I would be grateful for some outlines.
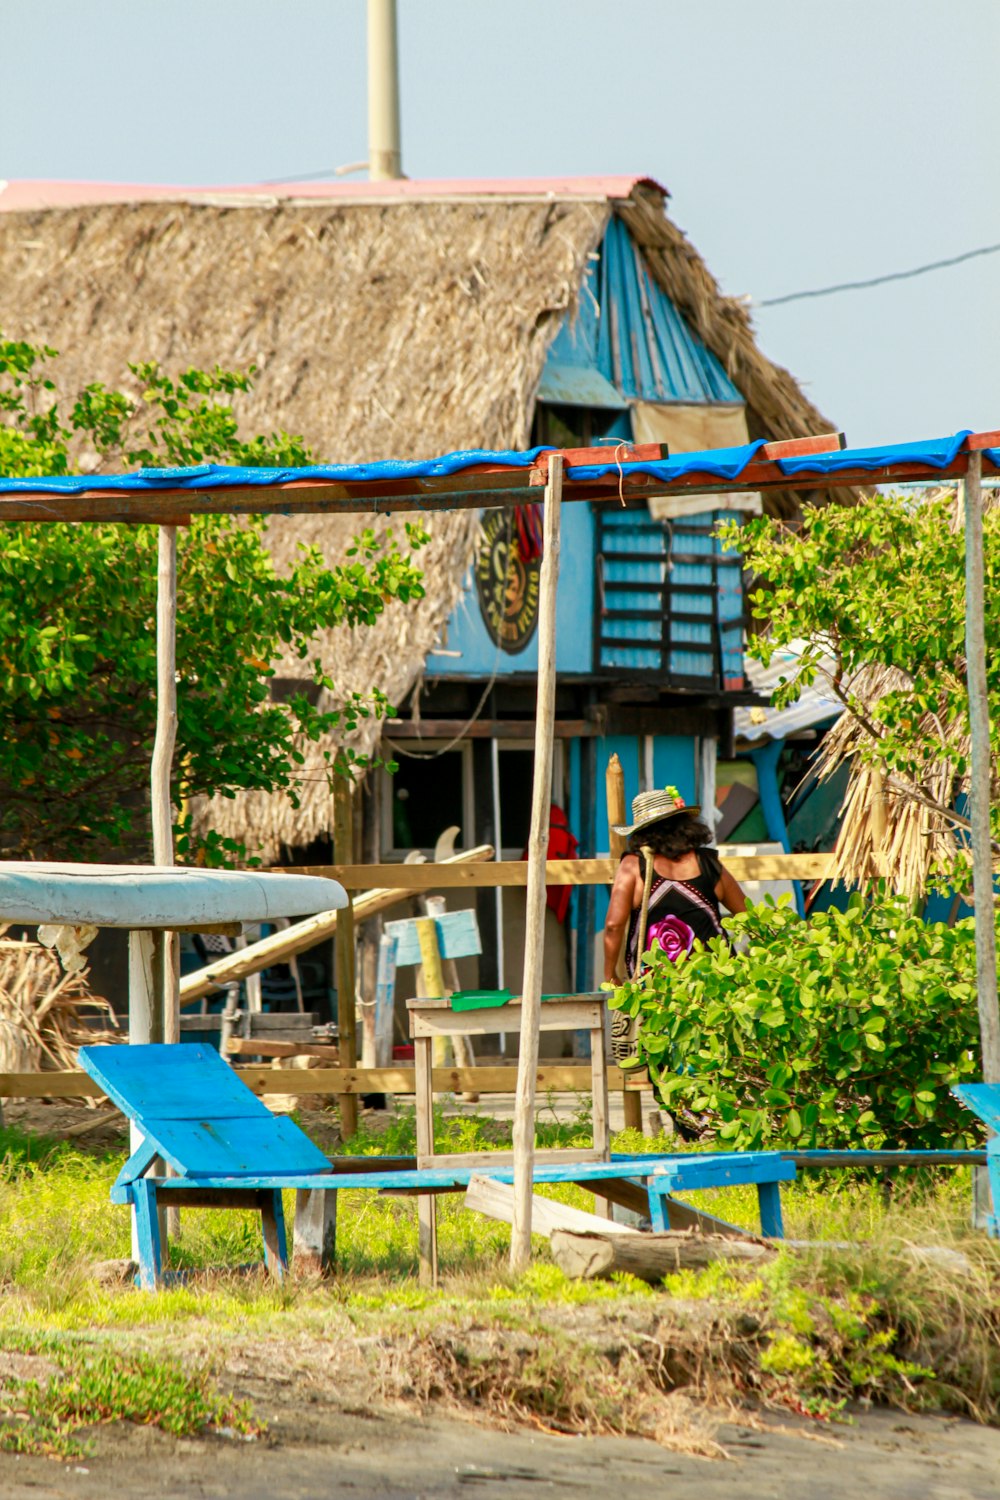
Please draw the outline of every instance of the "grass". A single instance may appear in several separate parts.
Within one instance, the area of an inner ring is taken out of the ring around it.
[[[3,1351],[39,1359],[54,1369],[43,1378],[6,1375],[0,1388],[0,1451],[65,1458],[85,1456],[93,1448],[93,1441],[80,1435],[84,1430],[120,1421],[156,1427],[179,1438],[213,1430],[252,1438],[263,1430],[246,1403],[229,1400],[216,1392],[208,1369],[185,1370],[177,1362],[137,1351],[121,1352],[46,1335],[20,1333],[7,1329],[2,1336]]]
[[[259,1224],[254,1214],[213,1210],[185,1212],[172,1264],[199,1274],[153,1298],[128,1287],[103,1287],[92,1274],[93,1262],[129,1255],[128,1213],[108,1203],[108,1189],[123,1159],[9,1131],[0,1133],[0,1351],[55,1340],[57,1370],[45,1386],[2,1384],[0,1447],[19,1441],[53,1452],[92,1420],[183,1420],[200,1427],[253,1422],[213,1393],[210,1370],[235,1340],[286,1346],[296,1339],[355,1342],[365,1348],[374,1390],[421,1400],[459,1400],[498,1419],[502,1413],[567,1430],[665,1432],[676,1392],[759,1399],[827,1417],[855,1398],[913,1407],[942,1405],[987,1421],[1000,1422],[1000,1247],[968,1229],[970,1186],[966,1170],[930,1172],[886,1182],[811,1172],[782,1190],[788,1236],[825,1245],[780,1256],[762,1269],[723,1267],[667,1279],[665,1293],[624,1277],[607,1283],[570,1283],[549,1261],[543,1240],[530,1272],[515,1283],[507,1272],[508,1227],[464,1211],[460,1194],[438,1199],[442,1287],[433,1292],[416,1284],[416,1203],[342,1188],[338,1204],[338,1275],[325,1282],[289,1281],[280,1286],[233,1269],[260,1258]],[[510,1125],[476,1116],[437,1119],[437,1149],[455,1151],[509,1147]],[[412,1111],[400,1111],[379,1134],[365,1126],[345,1148],[352,1154],[409,1154],[414,1148]],[[734,1188],[690,1200],[738,1224],[756,1225],[754,1190]],[[541,1120],[539,1138],[544,1145],[588,1144],[588,1121]],[[913,1245],[962,1250],[967,1266],[920,1261]],[[615,1139],[615,1149],[634,1152],[677,1148],[627,1131]],[[569,1184],[542,1190],[579,1207],[592,1207],[590,1194]],[[184,1377],[168,1357],[182,1345],[195,1351],[196,1374]]]

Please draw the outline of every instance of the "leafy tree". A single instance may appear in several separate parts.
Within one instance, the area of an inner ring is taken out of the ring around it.
[[[950,1094],[951,1085],[980,1077],[974,924],[971,917],[951,926],[923,922],[906,900],[877,893],[868,900],[853,894],[846,912],[833,910],[802,919],[787,902],[758,904],[724,922],[738,949],[719,937],[672,962],[654,946],[647,970],[615,991],[612,1005],[640,1018],[638,1048],[666,1108],[693,1113],[726,1149],[796,1148],[960,1148],[979,1145],[981,1132],[973,1116]]]
[[[0,853],[4,857],[98,859],[110,851],[147,854],[148,769],[155,723],[156,528],[143,526],[31,522],[0,524]],[[371,626],[391,599],[413,600],[424,592],[413,554],[426,538],[418,528],[406,526],[406,549],[365,529],[342,563],[328,569],[317,550],[305,548],[289,576],[277,576],[266,548],[266,525],[260,518],[203,517],[178,532],[178,730],[173,797],[178,808],[198,793],[232,795],[239,789],[283,790],[295,801],[296,767],[303,762],[300,744],[336,730],[341,740],[363,716],[385,714],[388,704],[376,685],[367,697],[352,695],[339,709],[321,712],[305,691],[278,702],[268,692],[276,658],[289,651],[303,662],[315,688],[336,689],[310,646],[317,632],[336,625]],[[0,473],[37,477],[69,471],[71,454],[87,448],[97,467],[170,466],[206,462],[294,466],[311,461],[303,441],[284,432],[242,440],[231,401],[250,388],[253,372],[187,370],[175,381],[153,363],[130,365],[140,399],[92,383],[72,402],[67,419],[49,371],[50,349],[0,339]],[[216,863],[243,855],[240,846],[211,837],[197,849],[182,818],[180,848],[190,857]],[[347,748],[327,758],[330,774],[348,770],[358,758]]]
[[[957,523],[954,495],[924,499],[879,493],[852,507],[833,506],[810,511],[798,529],[768,518],[725,528],[726,539],[741,550],[761,586],[751,597],[755,618],[768,621],[766,632],[752,639],[749,650],[767,665],[776,649],[800,641],[806,643],[798,664],[775,698],[784,705],[822,673],[860,729],[860,756],[879,770],[892,794],[931,806],[953,826],[954,799],[967,785],[968,704],[964,655],[964,532]],[[985,516],[985,634],[995,788],[1000,729],[1000,510],[992,509]],[[1000,837],[1000,797],[991,797],[994,839]],[[941,877],[965,878],[958,857]],[[942,763],[953,773],[943,779],[953,795],[941,799]],[[823,658],[833,658],[833,673],[826,672]]]

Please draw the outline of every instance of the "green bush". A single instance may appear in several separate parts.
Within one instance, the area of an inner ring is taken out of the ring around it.
[[[900,898],[852,896],[847,912],[827,911],[803,920],[789,904],[761,904],[725,921],[739,951],[717,938],[673,964],[656,949],[643,976],[617,989],[612,1005],[640,1017],[639,1048],[666,1108],[705,1117],[715,1138],[733,1148],[960,1148],[981,1143],[976,1122],[949,1092],[951,1084],[980,1077],[973,920],[948,926],[926,923]]]

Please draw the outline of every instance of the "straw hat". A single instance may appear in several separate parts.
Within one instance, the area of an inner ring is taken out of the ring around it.
[[[614,832],[627,836],[662,820],[685,813],[698,817],[701,811],[700,805],[687,805],[675,787],[669,786],[663,789],[656,789],[638,794],[632,801],[633,824],[614,826]]]

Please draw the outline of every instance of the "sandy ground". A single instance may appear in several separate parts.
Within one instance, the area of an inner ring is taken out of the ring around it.
[[[854,1500],[1000,1500],[1000,1432],[949,1417],[876,1411],[855,1412],[852,1424],[827,1425],[776,1415],[712,1424],[712,1434],[729,1455],[724,1459],[698,1459],[640,1438],[570,1437],[530,1430],[507,1432],[437,1411],[432,1415],[374,1401],[354,1351],[314,1348],[307,1373],[297,1361],[274,1361],[251,1343],[225,1362],[222,1383],[248,1398],[269,1427],[263,1438],[250,1442],[215,1435],[177,1441],[154,1429],[118,1425],[96,1431],[94,1455],[70,1463],[0,1454],[1,1500],[84,1499],[163,1500],[167,1497],[238,1497],[242,1500],[327,1500],[429,1500],[474,1494],[487,1500],[572,1493],[579,1500],[618,1500],[615,1491],[674,1500]],[[84,1110],[80,1105],[10,1101],[7,1122],[73,1140],[89,1151],[125,1147],[124,1123],[115,1110]],[[336,1147],[335,1117],[312,1117],[308,1128],[329,1149]],[[578,1102],[568,1095],[556,1107],[570,1118]],[[502,1116],[504,1100],[492,1100],[493,1111]],[[458,1103],[455,1113],[474,1112]]]
[[[352,1500],[437,1500],[474,1495],[489,1500],[564,1494],[583,1500],[608,1500],[614,1493],[685,1500],[853,1500],[995,1500],[1000,1493],[1000,1432],[942,1417],[863,1412],[852,1425],[817,1431],[811,1423],[771,1420],[766,1428],[725,1424],[717,1432],[731,1456],[725,1461],[680,1456],[642,1439],[565,1437],[520,1431],[506,1434],[454,1419],[427,1418],[386,1410],[310,1406],[304,1410],[272,1412],[269,1437],[251,1444],[217,1439],[174,1441],[153,1430],[118,1427],[100,1434],[96,1455],[75,1463],[0,1455],[0,1491],[6,1500],[106,1499],[110,1494],[133,1500],[175,1497],[238,1497],[242,1500],[326,1500],[334,1495]]]

